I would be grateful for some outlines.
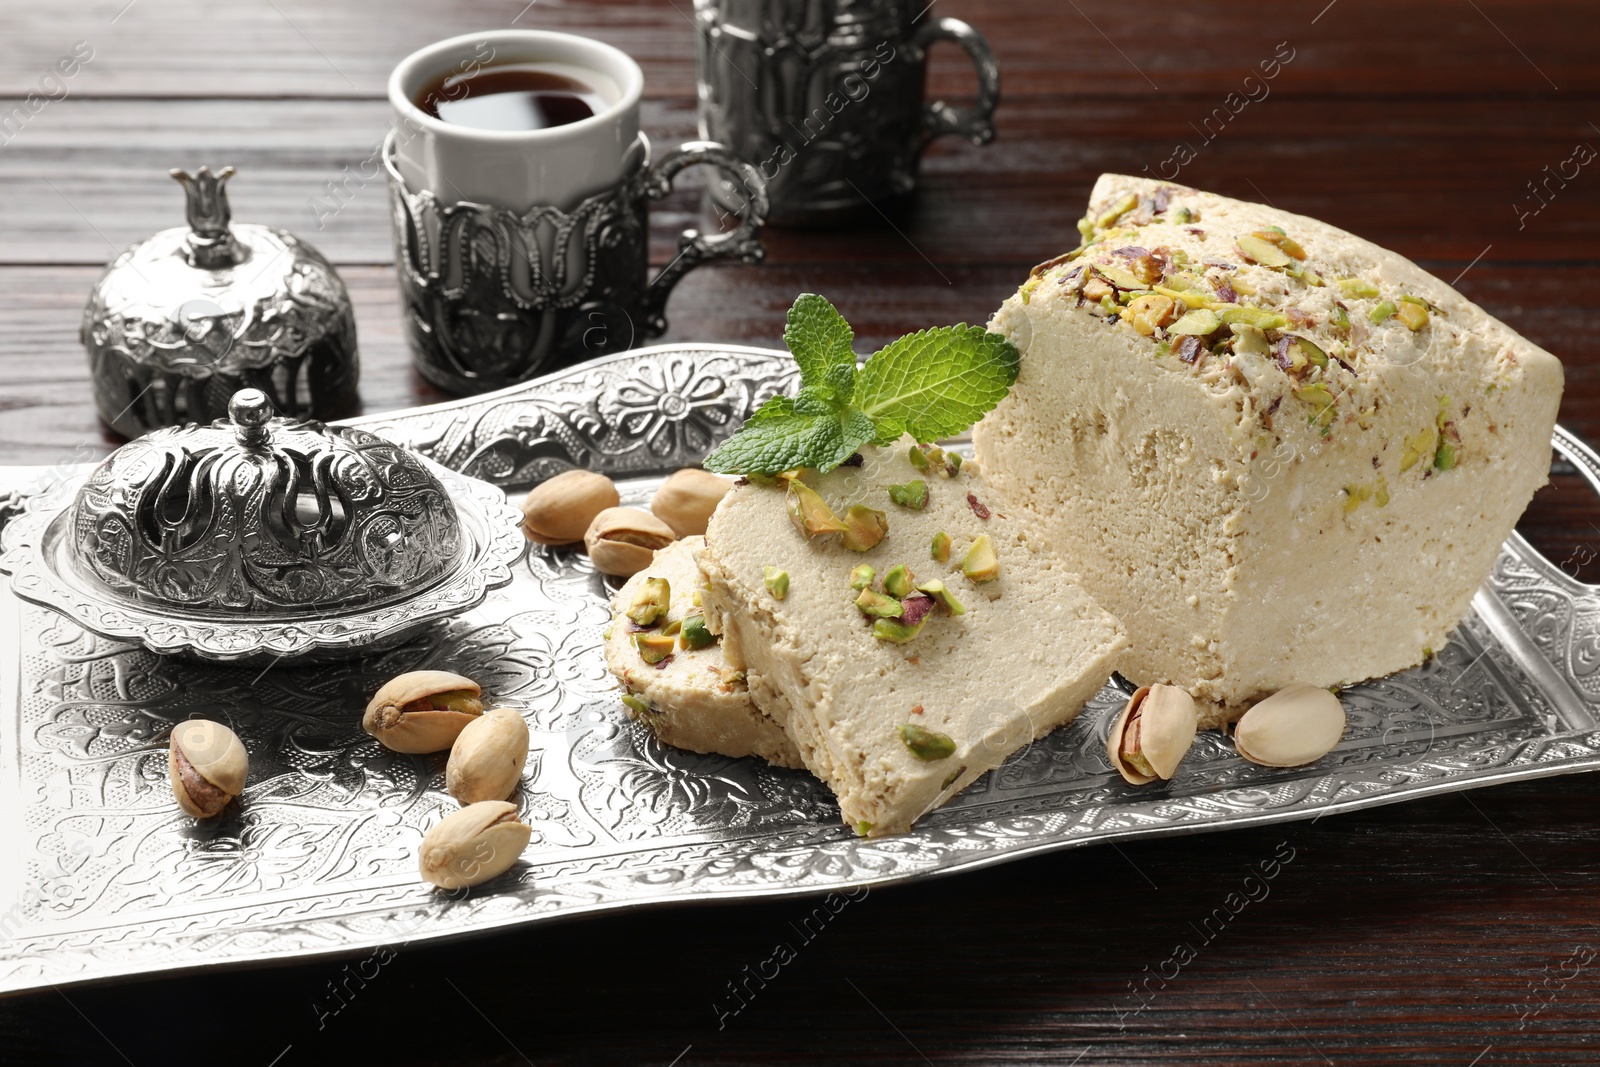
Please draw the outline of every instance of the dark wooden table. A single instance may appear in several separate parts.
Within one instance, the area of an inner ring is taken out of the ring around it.
[[[729,1064],[811,1062],[1293,1064],[1600,1062],[1600,777],[1580,776],[1457,795],[1284,827],[1080,850],[870,894],[847,908],[738,1014],[720,1021],[715,1007],[811,907],[805,902],[689,907],[609,917],[399,953],[363,985],[340,962],[75,989],[0,1002],[0,1063]],[[829,294],[871,346],[927,324],[983,320],[1034,264],[1076,243],[1073,224],[1099,171],[1157,172],[1181,142],[1194,151],[1179,181],[1325,218],[1418,260],[1567,363],[1566,426],[1600,441],[1600,166],[1570,164],[1578,145],[1600,146],[1600,15],[1587,0],[1294,0],[1273,4],[941,0],[938,13],[969,19],[990,37],[1005,73],[998,142],[986,149],[941,143],[925,159],[922,199],[900,224],[840,233],[770,232],[768,264],[694,273],[672,301],[670,339],[778,344],[784,308],[801,289]],[[373,151],[386,130],[385,73],[406,52],[443,36],[509,24],[589,33],[634,53],[648,75],[643,124],[660,145],[694,136],[691,0],[384,0],[98,0],[7,4],[0,8],[0,113],[9,113],[80,40],[94,57],[0,145],[0,463],[43,464],[89,459],[115,445],[95,421],[77,330],[82,303],[103,262],[131,241],[182,220],[168,167],[236,164],[235,215],[300,231],[340,265],[357,306],[368,412],[441,399],[410,371],[400,335],[383,188],[356,183],[321,229],[310,203]],[[1600,581],[1600,507],[1569,477],[1557,477],[1524,519],[1521,530],[1570,570]],[[1258,864],[1286,861],[1267,893],[1207,941],[1197,930]],[[654,213],[652,260],[666,262],[681,227],[708,219],[692,189]],[[1245,78],[1284,43],[1294,55],[1263,97],[1238,108]],[[971,81],[963,61],[945,54],[930,77],[935,92],[960,95]],[[1180,943],[1197,950],[1174,977],[1168,960]],[[338,987],[347,1006],[319,1018]]]

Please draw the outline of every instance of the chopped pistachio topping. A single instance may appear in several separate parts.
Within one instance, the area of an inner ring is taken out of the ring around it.
[[[1148,339],[1157,357],[1175,356],[1199,373],[1216,376],[1220,367],[1206,358],[1218,357],[1261,398],[1263,412],[1281,389],[1262,379],[1259,363],[1233,361],[1233,355],[1270,358],[1295,389],[1315,380],[1328,384],[1331,395],[1344,396],[1351,379],[1366,375],[1363,354],[1390,342],[1351,325],[1358,314],[1378,325],[1394,317],[1416,332],[1444,313],[1420,297],[1390,292],[1387,300],[1377,281],[1335,275],[1313,257],[1316,250],[1274,224],[1224,240],[1190,225],[1186,232],[1204,242],[1205,258],[1161,241],[1187,245],[1188,237],[1169,236],[1169,227],[1184,226],[1196,217],[1192,209],[1172,202],[1183,190],[1165,186],[1144,194],[1125,194],[1103,212],[1098,207],[1078,224],[1084,239],[1080,247],[1034,268],[1030,279],[1055,283],[1033,292],[1036,300],[1048,293],[1073,300],[1087,313]],[[1339,422],[1326,404],[1312,424],[1327,438]],[[1343,305],[1333,297],[1365,301],[1359,307]],[[1333,286],[1338,291],[1316,295],[1317,288]],[[1249,326],[1256,332],[1233,330],[1234,326]]]
[[[671,596],[669,582],[666,578],[649,577],[640,587],[625,614],[635,625],[643,627],[654,625],[669,613]]]
[[[858,552],[866,552],[881,542],[888,532],[888,526],[884,512],[858,504],[850,507],[846,513],[843,543],[846,548]]]
[[[659,631],[666,636],[675,636],[680,633],[683,626],[683,620],[678,620],[670,623]]]
[[[873,823],[865,820],[859,820],[856,825],[855,829],[858,836],[862,837],[866,837],[873,828]]]
[[[1438,435],[1433,429],[1426,429],[1406,438],[1403,445],[1400,469],[1402,474],[1412,468],[1418,461],[1435,452]]]
[[[863,589],[853,603],[866,615],[877,618],[898,618],[902,615],[903,607],[899,599],[879,593],[870,589]]]
[[[1262,330],[1254,326],[1242,323],[1235,323],[1228,326],[1235,339],[1233,349],[1235,353],[1247,353],[1264,357],[1270,355],[1271,346]]]
[[[1310,420],[1315,424],[1325,426],[1330,425],[1337,414],[1336,402],[1334,397],[1326,384],[1320,381],[1293,389],[1294,396],[1299,400],[1313,407],[1317,410]]]
[[[807,539],[846,532],[846,527],[832,511],[817,492],[796,477],[788,479],[786,503],[791,520],[798,532]]]
[[[660,663],[672,654],[676,647],[676,637],[650,632],[642,632],[635,635],[636,646],[644,662],[652,665]]]
[[[1397,307],[1396,315],[1404,325],[1414,332],[1419,331],[1427,325],[1430,319],[1430,314],[1426,306],[1403,296]]]
[[[1289,345],[1293,359],[1315,366],[1325,368],[1328,364],[1328,357],[1322,349],[1304,337],[1294,336]]]
[[[1454,467],[1456,460],[1455,448],[1449,440],[1441,440],[1434,457],[1434,468],[1441,471],[1447,471]]]
[[[900,506],[913,509],[921,509],[926,506],[928,499],[928,490],[927,483],[919,478],[908,483],[888,486],[888,495],[893,503]]]
[[[693,650],[708,647],[716,642],[717,637],[708,630],[703,615],[697,614],[686,617],[683,622],[679,637],[681,647],[687,650]]]
[[[1103,230],[1111,227],[1124,215],[1138,207],[1139,201],[1137,194],[1129,193],[1112,205],[1109,209],[1094,220],[1090,234],[1095,229]]]
[[[927,729],[915,723],[904,723],[899,728],[899,734],[907,749],[919,760],[931,762],[945,759],[955,754],[957,745],[952,738],[945,734]]]
[[[1339,278],[1337,282],[1338,287],[1345,296],[1353,298],[1377,298],[1380,294],[1380,289],[1375,285],[1360,278]]]
[[[1295,260],[1304,260],[1308,257],[1303,247],[1280,228],[1276,226],[1270,226],[1264,231],[1258,231],[1254,236],[1267,241],[1276,246]]]
[[[946,453],[946,466],[949,472],[952,477],[959,473],[963,463],[963,458],[961,454],[953,451]]]
[[[916,637],[925,623],[925,619],[914,624],[907,624],[895,618],[876,618],[873,624],[873,636],[877,639],[895,643],[907,643]]]
[[[641,715],[650,713],[652,709],[645,701],[631,694],[628,694],[621,697],[621,702],[634,713]]]
[[[1218,317],[1224,325],[1245,324],[1263,330],[1281,330],[1289,324],[1286,315],[1265,309],[1246,306],[1223,307],[1217,313]]]
[[[903,598],[910,595],[914,588],[914,578],[911,572],[902,564],[897,564],[884,576],[884,590],[891,596],[898,598]]]
[[[967,552],[963,560],[962,569],[965,576],[975,583],[981,584],[993,581],[999,576],[1000,568],[993,541],[987,533],[977,538]]]
[[[930,469],[931,465],[927,453],[920,444],[912,444],[908,451],[908,459],[916,469],[925,471]]]
[[[1136,291],[1145,288],[1146,283],[1128,270],[1109,264],[1097,264],[1093,264],[1094,271],[1113,286],[1119,289],[1130,291]]]
[[[965,608],[952,594],[942,581],[934,579],[917,584],[916,589],[930,597],[952,616],[959,616],[965,614]]]
[[[1240,253],[1253,262],[1271,268],[1287,267],[1291,261],[1289,255],[1270,241],[1259,235],[1253,234],[1239,237],[1235,242]]]
[[[875,577],[875,570],[871,565],[861,564],[852,569],[850,577],[850,589],[855,590],[863,590],[870,587]]]
[[[764,582],[770,594],[776,599],[781,601],[786,597],[789,590],[790,579],[787,572],[777,567],[768,565],[764,567]]]
[[[1168,327],[1168,332],[1175,335],[1207,336],[1220,328],[1222,323],[1217,314],[1207,309],[1196,309],[1189,312]]]
[[[933,536],[930,553],[932,559],[938,562],[947,562],[950,556],[951,546],[951,538],[941,530]]]

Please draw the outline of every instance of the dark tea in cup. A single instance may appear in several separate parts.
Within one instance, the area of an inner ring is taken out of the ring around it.
[[[529,131],[564,126],[599,114],[612,103],[604,91],[570,67],[536,63],[505,63],[449,71],[423,84],[413,101],[425,113],[446,122],[475,129],[505,131]]]

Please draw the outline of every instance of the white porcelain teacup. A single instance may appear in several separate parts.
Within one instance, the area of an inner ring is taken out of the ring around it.
[[[643,77],[637,63],[616,48],[585,38],[543,31],[502,30],[456,37],[424,48],[403,60],[389,78],[388,93],[397,121],[385,145],[405,325],[415,365],[425,378],[454,393],[474,393],[516,383],[580,360],[624,349],[666,330],[665,299],[682,274],[708,260],[733,257],[756,263],[765,255],[759,236],[767,209],[761,176],[718,143],[696,140],[673,149],[651,166],[649,141],[638,129]],[[442,99],[493,68],[530,65],[581,82],[596,105],[585,118],[537,128],[487,129],[444,120]],[[699,162],[716,167],[723,181],[755,190],[733,231],[708,236],[686,229],[679,240],[680,253],[652,279],[648,278],[648,202],[666,196],[678,172]]]
[[[637,163],[639,155],[639,109],[644,80],[638,64],[628,55],[604,43],[568,34],[527,30],[506,30],[459,36],[430,45],[406,57],[390,74],[387,92],[396,120],[395,163],[411,191],[429,191],[443,203],[471,201],[524,212],[548,204],[568,212],[586,197],[616,185]],[[578,122],[541,129],[509,131],[472,128],[435,117],[418,105],[419,94],[443,74],[469,75],[488,65],[534,63],[559,71],[568,70],[594,87],[609,105],[603,110]]]

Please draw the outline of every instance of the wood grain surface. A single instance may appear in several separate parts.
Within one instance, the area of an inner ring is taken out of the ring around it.
[[[811,911],[813,901],[675,908],[396,952],[369,981],[353,980],[343,961],[69,990],[0,1002],[0,1064],[745,1064],[839,1062],[990,1064],[1559,1064],[1600,1062],[1600,776],[1581,776],[1496,788],[1278,828],[1075,851],[869,894],[845,910],[734,1015],[729,990]],[[672,298],[668,339],[779,344],[784,309],[802,289],[829,294],[870,347],[927,324],[984,320],[1033,264],[1075,244],[1074,223],[1098,172],[1159,173],[1180,142],[1195,150],[1178,181],[1324,218],[1416,259],[1566,363],[1565,425],[1600,442],[1600,166],[1548,181],[1579,143],[1600,148],[1600,11],[1583,0],[1293,0],[1279,4],[941,0],[935,14],[968,19],[990,38],[1003,70],[995,145],[937,144],[924,161],[921,198],[884,224],[835,233],[769,231],[767,264],[693,272]],[[0,463],[47,464],[102,455],[117,443],[95,420],[77,328],[90,284],[121,247],[183,218],[168,167],[235,164],[235,217],[294,229],[340,265],[357,309],[367,412],[443,399],[411,371],[400,330],[384,189],[356,186],[332,214],[315,204],[377,147],[387,129],[386,72],[406,53],[440,37],[505,25],[584,32],[629,50],[647,72],[643,125],[660,149],[694,136],[692,0],[132,0],[0,5],[0,117],[11,112],[80,41],[94,56],[16,131],[0,132]],[[1600,502],[1559,469],[1519,527],[1550,557],[1600,582]],[[683,227],[716,225],[691,180],[652,213],[651,260],[667,262]],[[1269,91],[1208,136],[1204,122],[1284,42],[1294,53]],[[955,98],[972,90],[965,59],[946,50],[933,63],[929,92]],[[1214,912],[1267,862],[1279,864],[1260,899],[1220,924]],[[1180,943],[1195,957],[1172,972]],[[336,986],[347,1006],[326,1015]]]

